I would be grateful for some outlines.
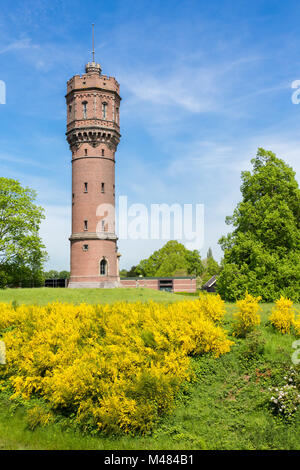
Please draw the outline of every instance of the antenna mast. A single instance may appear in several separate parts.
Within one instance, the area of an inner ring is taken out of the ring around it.
[[[94,24],[92,24],[92,58],[93,60],[91,61],[95,62],[95,57],[94,42]]]

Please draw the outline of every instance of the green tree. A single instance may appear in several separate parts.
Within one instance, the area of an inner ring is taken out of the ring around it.
[[[256,157],[251,160],[253,167],[252,172],[248,171],[242,172],[242,183],[241,188],[242,200],[237,206],[232,216],[226,218],[226,223],[233,225],[234,229],[232,233],[222,237],[219,242],[224,252],[222,264],[223,269],[218,279],[217,290],[226,300],[233,300],[242,296],[246,290],[253,295],[261,295],[264,301],[273,301],[281,295],[287,296],[295,301],[300,301],[300,192],[298,184],[295,178],[295,172],[285,162],[270,151],[259,148]]]
[[[137,267],[136,266],[132,266],[130,270],[127,273],[127,277],[137,277],[139,275],[136,270]]]
[[[39,235],[39,229],[41,221],[44,217],[44,213],[43,209],[35,204],[36,192],[29,188],[23,188],[18,181],[11,179],[0,177],[0,285],[3,286],[20,282],[26,274],[26,279],[36,279],[41,277],[43,264],[47,257],[47,253]]]
[[[59,279],[60,277],[60,273],[56,270],[51,270],[47,272],[44,272],[44,278],[47,279]]]
[[[69,279],[70,277],[70,272],[65,270],[61,271],[59,274],[59,278],[62,279]]]
[[[207,254],[207,258],[203,261],[204,271],[201,277],[201,285],[205,284],[212,276],[217,275],[220,273],[221,269],[217,261],[213,258],[213,254],[211,249],[210,247]]]
[[[127,270],[125,269],[123,269],[119,271],[119,274],[121,278],[123,278],[127,277]]]
[[[196,250],[191,251],[186,249],[184,245],[174,240],[170,240],[161,249],[156,251],[147,259],[141,261],[136,268],[137,275],[142,274],[140,275],[151,277],[163,277],[174,276],[179,273],[182,275],[193,275],[198,276],[204,271],[199,252]]]

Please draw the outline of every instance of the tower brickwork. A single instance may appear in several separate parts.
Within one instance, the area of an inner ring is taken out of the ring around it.
[[[69,287],[114,287],[119,285],[119,277],[117,243],[114,220],[115,196],[115,154],[120,138],[119,115],[120,104],[119,85],[115,78],[102,75],[100,65],[94,62],[90,62],[86,66],[84,75],[74,75],[67,83],[66,103],[67,107],[67,130],[66,134],[72,155],[72,232],[70,238],[71,269]],[[103,207],[110,207],[110,213],[104,212]]]

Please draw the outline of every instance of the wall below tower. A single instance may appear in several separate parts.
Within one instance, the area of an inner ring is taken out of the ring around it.
[[[122,287],[132,288],[136,288],[140,287],[152,289],[157,290],[165,290],[164,285],[164,281],[169,280],[172,285],[171,292],[183,292],[192,293],[196,292],[196,278],[192,277],[185,277],[179,278],[175,277],[167,278],[154,278],[148,277],[146,278],[140,277],[136,278],[124,278],[120,279],[120,283]]]
[[[102,240],[97,239],[93,240],[71,240],[71,275],[68,287],[85,287],[90,288],[97,287],[101,288],[110,287],[116,287],[120,285],[119,280],[118,266],[116,260],[116,244],[114,240]],[[100,275],[100,263],[102,259],[105,259],[107,263],[107,275]],[[88,244],[88,250],[84,252],[83,245]]]

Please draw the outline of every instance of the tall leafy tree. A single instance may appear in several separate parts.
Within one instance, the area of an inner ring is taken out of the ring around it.
[[[142,260],[135,269],[136,273],[141,274],[144,276],[163,277],[173,276],[179,273],[182,275],[190,275],[199,276],[203,271],[203,267],[200,255],[197,250],[190,251],[182,244],[174,240],[170,240],[159,250],[156,251],[147,259]]]
[[[39,229],[41,221],[44,217],[44,213],[43,209],[35,204],[36,192],[29,188],[23,188],[18,181],[11,179],[0,177],[0,284],[1,286],[11,283],[16,283],[26,276],[28,278],[40,278],[43,264],[47,257],[47,253],[39,235]]]
[[[232,233],[222,237],[219,242],[224,252],[223,269],[218,279],[218,291],[225,299],[232,300],[243,295],[246,290],[253,294],[261,295],[264,300],[272,301],[282,295],[288,296],[295,301],[300,301],[300,192],[298,184],[295,178],[295,172],[281,159],[277,158],[273,152],[259,148],[256,157],[251,160],[253,167],[252,171],[242,171],[242,183],[241,188],[242,200],[237,206],[232,216],[226,218],[226,223],[233,225],[234,229]]]
[[[212,250],[210,247],[207,253],[207,258],[203,260],[204,271],[201,277],[201,283],[202,285],[206,283],[212,276],[217,275],[220,273],[221,268],[218,263],[214,258],[213,255]]]
[[[62,279],[69,279],[70,277],[70,272],[66,270],[62,270],[64,271],[59,272],[59,278]]]

